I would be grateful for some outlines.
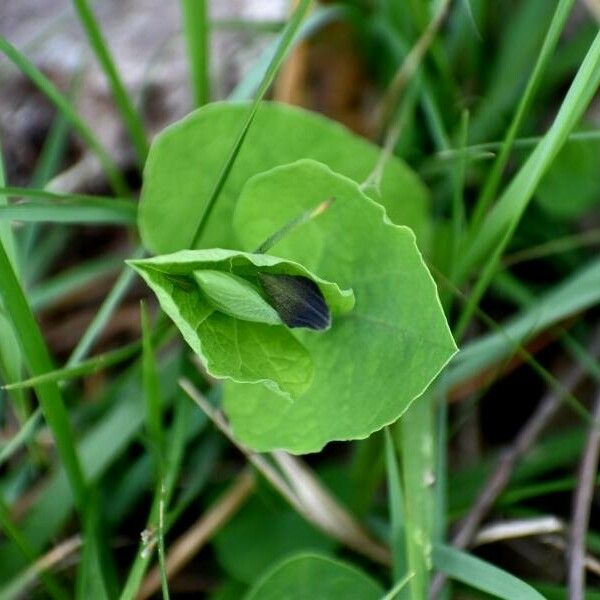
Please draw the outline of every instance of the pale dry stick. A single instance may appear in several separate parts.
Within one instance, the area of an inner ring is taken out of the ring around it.
[[[541,537],[540,540],[544,543],[553,547],[563,552],[567,550],[567,542],[562,536],[550,534]],[[593,575],[600,576],[600,561],[596,557],[589,554],[586,554],[584,558],[584,563],[586,570],[593,574]]]
[[[600,21],[600,0],[583,0],[583,2],[586,6],[588,10],[599,23]]]
[[[589,432],[583,456],[580,465],[578,475],[578,484],[574,495],[571,528],[567,555],[568,561],[568,587],[570,600],[583,600],[585,593],[585,538],[588,527],[592,500],[594,495],[596,473],[600,456],[600,390],[594,403],[593,417],[594,423]]]
[[[452,539],[452,545],[460,550],[468,547],[474,538],[481,523],[507,485],[514,469],[519,460],[528,452],[562,404],[562,399],[565,391],[572,391],[584,378],[587,372],[584,366],[578,363],[569,368],[564,375],[557,378],[564,382],[560,390],[551,390],[541,401],[534,413],[520,431],[512,445],[501,455],[495,469],[488,478],[469,513],[460,524],[457,531]],[[588,351],[591,356],[596,357],[600,354],[600,328],[594,332]],[[433,580],[431,588],[431,596],[435,598],[441,590],[446,577],[439,573]]]
[[[489,477],[474,505],[467,516],[461,523],[452,541],[453,545],[460,549],[466,548],[474,537],[480,524],[508,483],[516,464],[532,446],[561,405],[564,391],[572,391],[583,379],[587,372],[584,366],[578,363],[569,368],[561,378],[560,374],[558,378],[564,382],[561,390],[551,390],[541,401],[534,413],[520,431],[512,445],[503,454],[493,472]],[[600,354],[600,328],[595,333],[588,349],[590,355],[596,357]]]
[[[40,572],[43,570],[48,570],[69,557],[80,549],[83,543],[81,536],[75,535],[63,541],[35,562],[30,569]]]
[[[48,571],[64,561],[73,555],[81,548],[83,543],[80,535],[75,535],[63,541],[33,563],[22,575],[18,576],[19,584],[19,589],[32,583],[44,572]],[[14,593],[11,589],[10,583],[8,587],[4,589],[4,593],[2,597],[14,597]]]
[[[506,487],[518,460],[529,450],[561,405],[561,394],[558,390],[547,393],[535,412],[518,435],[513,445],[502,454],[494,471],[487,481],[471,510],[462,522],[452,540],[452,544],[459,549],[465,549],[472,541],[482,521],[490,510],[498,497]],[[582,380],[586,372],[583,367],[576,365],[564,376],[564,387],[570,391]]]
[[[58,174],[47,183],[44,189],[52,192],[63,193],[74,193],[86,188],[91,184],[101,181],[103,176],[103,171],[100,163],[94,155],[87,153],[80,160],[70,167]]]
[[[197,554],[200,549],[241,507],[255,489],[256,482],[253,473],[247,469],[239,474],[234,482],[215,504],[194,523],[191,527],[170,546],[166,559],[166,572],[167,578],[171,578],[177,573]],[[158,591],[161,585],[161,575],[159,567],[154,567],[148,574],[141,586],[137,596],[137,600],[145,600]]]
[[[473,542],[473,546],[488,544],[504,540],[527,537],[538,536],[540,541],[561,551],[566,550],[567,545],[563,535],[568,529],[567,525],[563,520],[553,516],[531,518],[511,521],[506,521],[493,524],[480,529]],[[596,575],[600,575],[600,561],[590,554],[584,554],[583,563],[586,570]]]
[[[301,40],[291,55],[283,66],[274,86],[274,99],[279,102],[301,106],[305,99],[302,93],[302,87],[298,84],[307,77],[307,65],[309,50],[306,40]]]
[[[388,549],[371,539],[365,530],[352,516],[322,485],[305,463],[298,458],[281,451],[272,452],[273,458],[285,475],[296,495],[308,512],[312,514],[323,530],[356,551],[376,557],[378,562],[385,564],[391,559]]]
[[[359,187],[361,191],[366,189],[372,187],[379,192],[384,169],[389,159],[393,153],[395,147],[399,139],[402,128],[402,123],[399,119],[390,129],[385,139],[383,147],[380,153],[376,164],[372,171],[360,185]]]
[[[544,516],[531,518],[502,521],[493,523],[480,529],[473,541],[473,546],[489,544],[504,540],[560,533],[564,532],[566,528],[564,521],[554,516]]]
[[[281,477],[264,458],[248,449],[237,441],[226,422],[219,411],[215,410],[197,389],[186,379],[181,379],[178,384],[185,392],[200,408],[229,440],[234,445],[244,454],[249,461],[298,512],[302,511],[302,507],[292,491],[286,483]]]
[[[391,556],[388,549],[371,538],[347,510],[340,505],[334,497],[329,494],[312,475],[309,482],[308,468],[297,459],[281,461],[281,455],[277,460],[286,464],[286,471],[292,482],[286,481],[264,458],[242,445],[233,435],[229,427],[219,412],[215,410],[189,381],[184,379],[179,382],[180,386],[198,405],[224,434],[247,458],[304,519],[333,538],[379,564],[391,565]],[[297,490],[303,486],[296,478],[300,477],[300,464],[304,483],[311,486],[312,501],[308,501],[308,492],[298,495]],[[326,504],[315,511],[314,505],[317,495]],[[326,519],[323,514],[329,511]],[[317,494],[315,488],[320,488]]]

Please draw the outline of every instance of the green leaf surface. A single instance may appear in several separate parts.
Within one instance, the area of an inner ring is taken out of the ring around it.
[[[247,588],[248,587],[238,582],[233,580],[226,580],[214,591],[207,596],[208,600],[238,600],[244,597]]]
[[[332,329],[321,335],[298,330],[298,338],[307,349],[315,365],[314,381],[296,403],[286,403],[262,385],[242,385],[226,382],[224,406],[236,434],[244,443],[260,451],[282,448],[297,453],[317,451],[330,441],[363,438],[397,419],[427,387],[457,350],[441,308],[434,283],[418,251],[413,233],[407,228],[390,223],[380,205],[367,198],[353,181],[314,161],[305,160],[253,177],[245,187],[234,216],[234,224],[243,247],[253,248],[296,216],[326,197],[334,196],[336,200],[326,211],[288,234],[271,249],[274,254],[300,262],[322,277],[354,290],[356,305],[352,311],[333,320]],[[279,203],[271,203],[275,193],[279,196]]]
[[[189,248],[214,185],[215,176],[224,162],[249,107],[247,103],[213,103],[201,108],[163,131],[153,143],[144,172],[144,181],[138,219],[141,234],[145,247],[158,254]],[[233,239],[230,225],[236,200],[244,184],[251,176],[278,166],[304,158],[319,160],[338,172],[360,183],[365,180],[378,162],[380,148],[356,136],[342,126],[313,113],[291,106],[273,103],[262,103],[204,229],[200,247],[232,247]],[[392,222],[411,226],[422,244],[426,244],[429,223],[427,192],[418,178],[401,160],[391,156],[386,165],[379,191],[372,189],[366,190],[370,196],[384,205]],[[281,200],[277,192],[271,199],[271,204],[278,204]]]
[[[257,585],[253,587],[247,596],[245,600],[304,600],[344,598],[353,598],[363,600],[379,600],[385,593],[382,587],[374,580],[358,569],[345,563],[322,556],[306,554],[298,555],[283,562],[267,573]]]
[[[213,249],[209,250],[181,251],[173,254],[129,262],[140,274],[156,294],[162,308],[178,327],[191,348],[201,357],[210,375],[242,383],[260,383],[276,393],[281,403],[283,397],[296,398],[306,390],[312,381],[314,367],[310,355],[295,333],[284,326],[242,319],[242,302],[248,302],[247,311],[256,316],[256,297],[249,292],[251,287],[242,286],[238,279],[249,281],[257,278],[258,274],[303,276],[315,281],[334,315],[352,310],[354,299],[352,292],[315,276],[300,264],[269,255],[253,254],[230,250]],[[213,275],[217,271],[237,277],[228,281],[228,289],[224,289],[223,278]],[[215,304],[215,298],[228,309],[222,313]],[[198,284],[199,272],[210,271],[208,278],[200,275],[202,288]],[[210,298],[200,291],[210,289]],[[314,336],[319,333],[309,332]]]
[[[600,140],[592,140],[577,144],[566,144],[557,156],[552,166],[539,185],[537,192],[537,200],[539,205],[550,214],[557,218],[577,218],[597,204],[600,193]]]
[[[217,534],[214,539],[216,554],[220,564],[236,580],[249,584],[255,583],[260,575],[283,557],[303,551],[321,552],[326,553],[334,549],[335,542],[311,526],[295,511],[270,497],[263,498],[254,496]]]

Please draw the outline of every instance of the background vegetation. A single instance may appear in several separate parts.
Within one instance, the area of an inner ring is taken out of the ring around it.
[[[300,597],[444,597],[600,598],[597,484],[600,409],[598,352],[600,150],[597,95],[600,78],[599,5],[593,0],[484,0],[296,2],[285,21],[210,20],[208,1],[182,0],[180,34],[188,56],[189,110],[225,96],[257,105],[264,96],[320,112],[383,146],[378,159],[403,158],[430,190],[430,209],[418,240],[460,351],[429,391],[397,423],[360,441],[334,444],[300,459],[283,453],[253,454],[234,438],[217,407],[220,384],[208,377],[125,260],[143,256],[136,217],[142,170],[158,120],[136,94],[152,96],[152,85],[131,91],[95,13],[102,1],[75,0],[64,9],[76,17],[105,80],[111,103],[92,118],[80,110],[81,68],[65,83],[30,60],[31,47],[15,47],[0,8],[0,86],[10,92],[13,80],[26,81],[24,97],[39,93],[51,127],[34,127],[26,140],[2,136],[0,231],[0,597],[146,598],[152,595],[277,598],[290,589]],[[232,83],[215,85],[214,36],[224,29],[265,41],[263,53]],[[106,145],[104,109],[118,129],[119,147]],[[16,109],[0,119],[3,131],[11,132]],[[35,42],[42,47],[54,33],[45,31]],[[1,106],[20,101],[13,93]],[[251,126],[253,110],[240,126]]]

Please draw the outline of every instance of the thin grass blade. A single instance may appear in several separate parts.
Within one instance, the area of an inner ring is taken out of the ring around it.
[[[70,367],[75,365],[87,354],[106,325],[114,311],[121,301],[127,291],[129,286],[135,277],[135,273],[132,269],[124,268],[121,273],[115,284],[105,299],[98,311],[69,358],[66,366]],[[140,246],[133,254],[133,258],[140,258],[144,255],[144,251]]]
[[[407,570],[406,544],[405,537],[404,501],[402,491],[401,477],[397,459],[396,450],[392,436],[388,427],[385,430],[385,451],[389,509],[391,528],[391,546],[393,562],[393,577],[395,581],[399,581],[403,577]]]
[[[498,155],[487,178],[485,185],[475,207],[471,221],[470,228],[471,233],[477,231],[486,212],[497,191],[503,171],[506,166],[518,132],[521,127],[526,114],[530,107],[541,82],[544,73],[548,65],[575,0],[560,0],[556,8],[534,68],[514,115]]]
[[[141,302],[142,343],[142,372],[146,410],[146,426],[151,452],[155,459],[155,471],[160,481],[163,467],[163,448],[162,415],[157,369],[148,314],[145,304]]]
[[[179,473],[184,450],[187,430],[193,405],[183,398],[179,398],[176,408],[175,418],[169,439],[164,480],[164,494],[161,485],[157,486],[149,516],[147,530],[155,532],[158,525],[159,512],[161,500],[168,502],[172,496]],[[153,548],[156,543],[155,537],[150,545],[142,543],[131,568],[126,582],[120,596],[120,600],[132,600],[136,598],[144,576],[152,558]]]
[[[148,143],[141,118],[137,112],[129,96],[117,69],[116,65],[111,55],[98,23],[87,0],[73,0],[76,9],[91,46],[104,72],[110,86],[113,96],[129,134],[138,158],[140,168],[144,165],[148,151]]]
[[[136,221],[136,207],[129,201],[106,201],[98,200],[85,202],[69,200],[46,201],[40,200],[22,202],[5,206],[0,206],[0,221],[17,221],[33,223],[93,224],[102,224],[134,227]]]
[[[108,152],[102,145],[86,122],[81,118],[72,105],[59,91],[49,79],[20,52],[0,35],[0,49],[33,83],[58,109],[72,125],[76,131],[96,155],[103,167],[109,180],[117,193],[123,196],[128,196],[129,189],[119,169]]]
[[[466,250],[457,270],[457,281],[463,281],[468,272],[487,258],[487,261],[455,328],[455,337],[460,340],[476,307],[483,296],[492,280],[503,252],[507,246],[538,184],[584,112],[600,84],[600,31],[588,52],[560,108],[557,116],[549,131],[514,178],[505,192],[488,216],[471,244]]]
[[[224,164],[219,174],[199,221],[191,246],[195,248],[201,238],[203,229],[208,219],[231,170],[261,102],[272,82],[278,70],[290,49],[294,38],[309,7],[311,0],[300,0],[297,7],[283,33],[276,51],[258,90],[256,97]]]
[[[502,244],[502,240],[507,233],[511,234],[526,208],[539,182],[579,121],[600,85],[600,33],[598,33],[583,62],[565,98],[551,127],[514,178],[473,239],[467,250],[461,265],[461,272],[464,276],[467,271],[483,261],[493,249]]]
[[[543,596],[528,584],[508,573],[474,556],[445,545],[435,545],[433,551],[433,559],[435,567],[453,579],[460,581],[473,588],[506,600],[543,600]]]
[[[0,448],[0,466],[19,450],[24,445],[33,437],[41,419],[42,415],[41,411],[39,408],[31,414],[27,420],[15,435],[11,438],[9,442],[4,445]]]
[[[0,287],[0,296],[15,328],[29,370],[32,375],[37,375],[53,370],[52,361],[38,326],[2,243],[0,241],[0,279],[4,283]],[[78,509],[84,515],[86,506],[87,486],[76,447],[75,438],[70,426],[68,414],[58,386],[52,383],[37,385],[36,390],[45,419],[53,433],[61,460],[68,477]]]
[[[187,49],[190,78],[193,96],[194,106],[199,107],[210,101],[209,42],[209,20],[208,9],[206,0],[181,0],[183,27]]]
[[[245,75],[228,98],[233,101],[251,100],[259,88],[267,73],[269,68],[276,56],[283,34],[282,32],[279,38],[273,41],[263,52],[255,64]],[[306,19],[299,28],[290,45],[289,51],[300,41],[307,38],[330,23],[347,18],[354,14],[351,8],[347,6],[334,5],[336,6],[321,6],[315,9]]]

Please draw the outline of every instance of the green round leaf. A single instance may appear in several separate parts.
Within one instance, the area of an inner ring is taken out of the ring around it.
[[[427,387],[457,350],[442,310],[435,285],[416,246],[414,235],[408,228],[394,225],[387,218],[381,206],[368,199],[354,182],[317,162],[305,160],[269,171],[250,180],[244,189],[234,216],[234,224],[243,246],[252,248],[298,215],[332,195],[336,199],[326,211],[281,239],[270,252],[300,262],[322,277],[353,289],[357,303],[352,311],[334,319],[331,329],[323,334],[294,330],[314,361],[315,371],[313,382],[295,403],[284,403],[264,386],[225,383],[224,406],[236,434],[244,443],[260,451],[282,448],[297,453],[317,451],[330,441],[363,438],[397,419]]]
[[[242,582],[252,584],[273,564],[285,557],[300,551],[327,552],[333,549],[335,543],[310,525],[288,506],[281,505],[269,497],[266,503],[258,497],[253,497],[227,524],[215,537],[214,542],[218,560],[227,573]]]
[[[218,176],[250,107],[245,103],[228,103],[208,104],[161,132],[154,141],[144,170],[144,182],[138,215],[139,229],[145,246],[155,253],[164,253],[191,247],[196,230]],[[199,247],[233,247],[231,224],[235,203],[244,184],[252,176],[275,167],[304,158],[316,159],[359,183],[366,179],[378,162],[382,149],[351,133],[342,126],[314,113],[287,105],[264,102],[259,109],[223,188],[216,202]],[[386,163],[379,191],[371,188],[367,192],[374,199],[381,202],[393,221],[412,227],[422,244],[427,242],[429,224],[427,192],[417,176],[399,159],[392,156]],[[270,201],[274,204],[280,201],[277,193]]]
[[[284,561],[269,572],[263,578],[246,596],[246,600],[296,600],[339,599],[348,598],[364,600],[379,600],[384,594],[384,590],[377,582],[355,567],[342,562],[321,556],[307,554],[297,556]]]

